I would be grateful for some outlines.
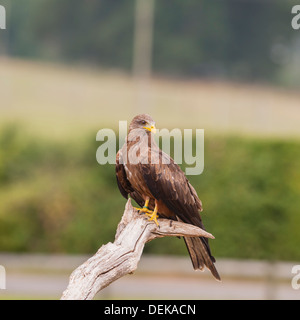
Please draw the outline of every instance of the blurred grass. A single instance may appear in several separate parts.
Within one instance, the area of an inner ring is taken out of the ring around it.
[[[89,253],[95,252],[101,244],[113,241],[116,228],[124,209],[125,201],[121,196],[116,185],[114,169],[113,165],[100,166],[96,161],[95,157],[99,142],[95,141],[96,132],[83,136],[81,140],[56,141],[26,133],[26,127],[12,125],[2,127],[0,134],[0,251]],[[215,257],[224,257],[261,259],[299,260],[300,256],[298,244],[300,240],[299,227],[300,219],[298,209],[300,205],[300,164],[298,160],[300,155],[300,142],[275,139],[250,138],[231,136],[205,136],[205,168],[202,175],[189,177],[204,204],[203,221],[208,231],[213,233],[216,238],[211,243]],[[147,244],[144,252],[160,254],[186,254],[184,242],[176,238],[164,238]]]
[[[0,111],[0,125],[4,125],[9,122],[25,122],[28,130],[41,136],[59,140],[63,137],[67,139],[71,137],[81,139],[84,133],[88,133],[92,130],[98,130],[104,127],[117,128],[119,120],[129,120],[142,111],[139,104],[141,91],[146,90],[150,108],[146,110],[155,119],[158,128],[204,128],[208,134],[215,133],[245,134],[259,136],[272,136],[289,138],[295,136],[300,136],[300,93],[296,90],[290,90],[264,85],[201,80],[154,78],[150,80],[148,86],[143,85],[127,74],[112,70],[98,69],[94,67],[82,66],[69,66],[13,59],[0,57],[0,94],[1,98]]]

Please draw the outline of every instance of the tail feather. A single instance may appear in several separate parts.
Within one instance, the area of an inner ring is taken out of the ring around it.
[[[188,250],[193,266],[195,270],[203,270],[205,266],[210,270],[212,274],[216,279],[217,280],[221,281],[220,275],[219,274],[214,264],[215,260],[213,256],[210,253],[209,247],[207,248],[208,243],[207,245],[206,243],[202,237],[184,237],[184,240]]]
[[[183,237],[188,250],[193,266],[195,270],[203,270],[205,266],[210,270],[212,274],[216,279],[216,280],[221,281],[220,276],[214,264],[216,261],[214,257],[212,256],[208,241],[208,239],[203,237]],[[201,219],[196,225],[204,230],[205,230]],[[179,217],[177,215],[177,220],[187,223],[191,223],[188,221],[184,221]]]

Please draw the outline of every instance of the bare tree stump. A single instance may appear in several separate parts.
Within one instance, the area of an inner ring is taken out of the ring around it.
[[[135,271],[142,254],[145,243],[154,239],[167,236],[179,236],[198,237],[200,236],[214,239],[213,235],[195,226],[181,222],[164,219],[159,219],[159,227],[152,221],[148,221],[148,218],[133,208],[130,199],[127,202],[123,216],[117,228],[114,243],[109,243],[101,247],[94,256],[89,259],[71,273],[68,287],[63,293],[61,300],[91,300],[101,290],[114,281],[125,275]]]

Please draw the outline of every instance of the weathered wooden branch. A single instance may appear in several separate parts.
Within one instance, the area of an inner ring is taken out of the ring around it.
[[[123,276],[136,270],[139,261],[142,254],[145,243],[157,238],[168,236],[183,236],[192,237],[201,236],[211,238],[215,238],[211,234],[198,227],[188,224],[182,222],[165,219],[158,219],[159,227],[152,221],[148,221],[148,218],[133,208],[129,199],[126,205],[123,216],[117,228],[114,243],[109,243],[101,247],[96,254],[72,272],[67,289],[63,293],[61,300],[88,300],[93,299],[96,294],[111,283]]]

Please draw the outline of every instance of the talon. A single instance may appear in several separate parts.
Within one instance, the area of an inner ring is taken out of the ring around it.
[[[133,208],[139,211],[139,213],[143,213],[149,217],[148,220],[151,221],[153,220],[158,227],[159,225],[157,219],[159,216],[157,212],[157,207],[156,203],[155,206],[154,211],[150,210],[148,206],[149,204],[149,199],[147,199],[144,204],[143,208],[139,208],[135,207]]]
[[[152,221],[152,220],[157,224],[155,225],[159,226],[159,224],[157,220],[157,219],[159,216],[157,212],[157,208],[155,207],[154,211],[153,211],[150,213],[146,213],[147,216],[149,216],[149,219],[147,220]]]
[[[133,208],[139,211],[139,213],[143,213],[148,214],[146,213],[151,213],[154,211],[149,210],[148,207],[144,206],[143,208],[139,208],[135,207]]]
[[[149,209],[148,204],[149,206],[149,200],[150,202],[149,198],[147,198],[143,207],[144,208],[139,208],[135,207],[133,208],[137,210],[141,213],[147,213],[145,214],[149,213],[152,213],[153,211]]]

